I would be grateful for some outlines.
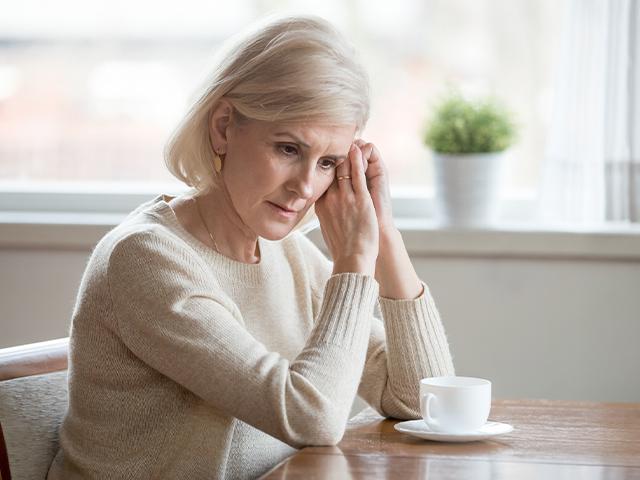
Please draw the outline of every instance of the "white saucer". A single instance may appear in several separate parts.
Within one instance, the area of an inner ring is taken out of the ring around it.
[[[489,421],[478,430],[469,432],[459,433],[436,432],[431,430],[422,419],[400,422],[394,425],[395,429],[400,432],[424,439],[436,441],[451,442],[468,442],[480,440],[503,434],[508,433],[514,430],[513,426],[509,424]]]

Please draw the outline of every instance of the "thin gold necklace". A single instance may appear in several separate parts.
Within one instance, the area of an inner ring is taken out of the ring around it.
[[[194,197],[194,201],[196,204],[196,208],[203,224],[213,243],[214,247],[215,250],[219,253],[221,252],[220,251],[214,238],[205,221],[200,209],[197,199],[197,197]]]

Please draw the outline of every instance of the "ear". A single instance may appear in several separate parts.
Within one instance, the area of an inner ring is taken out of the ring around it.
[[[232,104],[227,99],[220,99],[210,112],[209,117],[209,128],[211,144],[218,154],[224,154],[227,150],[228,134],[229,128],[231,125],[234,109]]]

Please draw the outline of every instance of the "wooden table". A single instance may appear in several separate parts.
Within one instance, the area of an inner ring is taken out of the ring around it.
[[[262,479],[325,479],[329,480],[352,479],[457,479],[461,478],[484,479],[640,479],[640,404],[627,404],[534,400],[499,400],[493,402],[490,420],[506,422],[516,427],[513,432],[482,441],[456,444],[435,442],[418,439],[395,431],[393,426],[398,420],[385,419],[369,408],[352,418],[342,441],[336,447],[312,447],[304,448],[266,474]]]

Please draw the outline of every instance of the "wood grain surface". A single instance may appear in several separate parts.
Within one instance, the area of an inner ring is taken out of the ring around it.
[[[640,478],[640,404],[621,404],[565,401],[527,400],[494,400],[489,420],[509,423],[515,427],[513,432],[482,441],[456,444],[423,440],[395,431],[393,426],[398,420],[382,418],[373,409],[367,409],[352,419],[342,441],[336,447],[309,447],[301,450],[265,475],[264,479],[298,479],[403,478],[455,479],[460,478],[488,479],[517,478],[615,479]]]

